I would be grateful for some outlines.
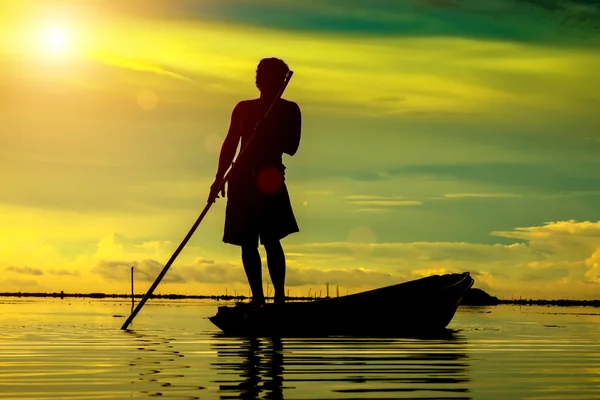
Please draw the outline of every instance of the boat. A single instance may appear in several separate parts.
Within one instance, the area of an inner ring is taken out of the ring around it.
[[[277,336],[281,337],[332,336],[375,336],[395,334],[426,334],[439,332],[445,329],[452,319],[466,291],[475,283],[468,272],[458,274],[434,275],[403,283],[344,296],[307,301],[289,301],[282,304],[268,303],[259,307],[252,306],[248,303],[239,303],[232,306],[219,306],[216,314],[208,319],[226,335],[249,337],[262,337]]]

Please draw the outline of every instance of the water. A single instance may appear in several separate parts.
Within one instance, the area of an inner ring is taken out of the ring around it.
[[[531,307],[506,306],[486,307],[461,307],[450,325],[450,336],[438,339],[382,338],[262,339],[223,338],[206,318],[216,312],[216,303],[193,301],[149,301],[135,319],[130,331],[119,330],[131,306],[124,301],[79,299],[24,299],[0,298],[0,399],[127,399],[136,398],[205,399],[259,398],[270,399],[360,399],[368,398],[469,399],[600,399],[600,310],[592,308]]]

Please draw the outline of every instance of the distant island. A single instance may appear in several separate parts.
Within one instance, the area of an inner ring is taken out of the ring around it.
[[[600,300],[570,300],[564,299],[560,300],[524,299],[500,299],[487,293],[481,289],[471,288],[466,293],[460,305],[473,306],[489,306],[506,304],[517,305],[567,306],[579,306],[600,307]],[[127,300],[131,300],[132,294],[79,293],[68,293],[62,292],[44,293],[22,292],[0,292],[0,297],[13,297],[66,298],[122,299]],[[206,299],[220,301],[243,301],[248,300],[248,296],[236,295],[191,295],[169,294],[152,294],[151,299]],[[290,301],[312,301],[327,298],[325,297],[313,296],[297,297],[291,296],[286,298]],[[143,294],[135,294],[133,299],[139,299],[143,298]]]
[[[525,299],[500,299],[487,293],[481,289],[471,288],[465,294],[461,303],[461,305],[479,306],[490,305],[510,304],[513,305],[531,305],[554,306],[581,306],[600,307],[600,300],[571,300],[563,299],[559,300]]]

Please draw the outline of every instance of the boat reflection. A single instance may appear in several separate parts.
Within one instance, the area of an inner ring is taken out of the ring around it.
[[[464,336],[450,335],[438,339],[396,338],[346,338],[338,337],[314,339],[288,339],[270,338],[252,339],[234,338],[217,335],[211,346],[217,354],[217,361],[211,365],[218,377],[213,383],[218,384],[220,399],[238,398],[251,399],[257,398],[282,399],[286,393],[295,398],[313,398],[329,391],[327,398],[348,399],[376,397],[387,398],[471,399],[467,386],[469,381],[468,370],[469,366]]]

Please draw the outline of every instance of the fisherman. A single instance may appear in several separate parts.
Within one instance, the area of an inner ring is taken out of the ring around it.
[[[259,98],[241,101],[234,107],[228,132],[221,149],[216,176],[210,190],[209,201],[227,195],[223,242],[241,247],[241,258],[252,293],[251,305],[262,306],[265,302],[262,284],[262,273],[259,240],[265,249],[269,273],[274,287],[274,303],[281,304],[286,300],[284,291],[286,268],[285,256],[280,240],[299,230],[293,211],[285,181],[285,167],[282,162],[283,153],[293,156],[298,149],[301,135],[301,112],[297,103],[277,97],[289,71],[286,62],[277,58],[264,58],[257,65],[255,82],[260,94]],[[240,139],[243,150],[254,132],[257,132],[250,145],[236,164],[227,182],[227,194],[224,186],[219,194],[219,186],[226,172],[232,164]],[[272,108],[267,118],[262,118],[273,103]]]

